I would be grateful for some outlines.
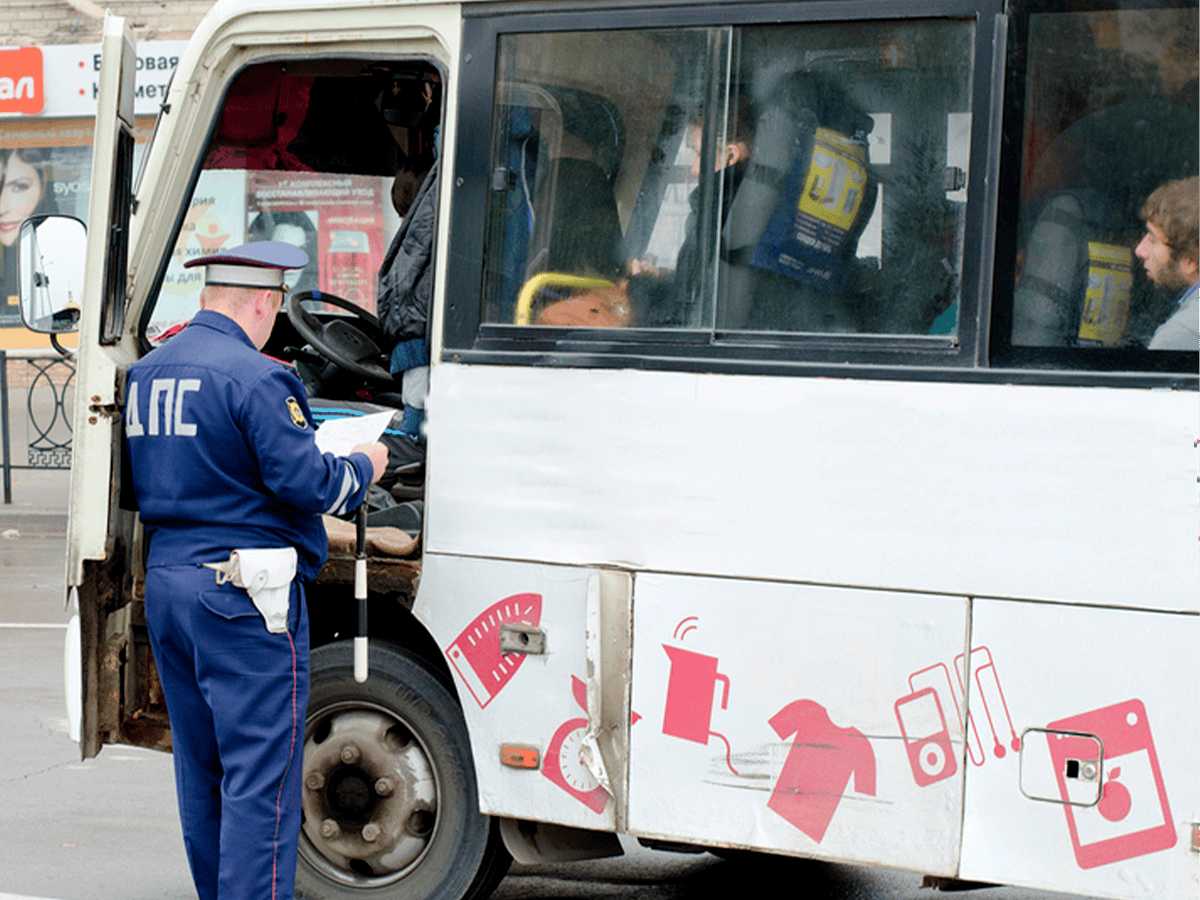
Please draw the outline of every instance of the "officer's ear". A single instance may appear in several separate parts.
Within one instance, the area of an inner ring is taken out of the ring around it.
[[[239,321],[257,349],[261,350],[269,339],[281,306],[282,293],[277,289],[261,289],[254,291],[252,298],[247,302],[247,311]]]
[[[259,315],[273,319],[278,313],[282,306],[283,293],[279,289],[271,288],[258,291],[255,297],[255,311]]]

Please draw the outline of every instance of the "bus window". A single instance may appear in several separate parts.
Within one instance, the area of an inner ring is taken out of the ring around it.
[[[1195,334],[1188,355],[1144,353],[1156,330],[1176,310],[1181,286],[1153,283],[1134,252],[1144,229],[1139,213],[1148,196],[1162,183],[1197,175],[1197,11],[1192,9],[1135,9],[1059,12],[1032,11],[1017,17],[1016,51],[1025,55],[1007,115],[1022,126],[1019,170],[1010,166],[1002,184],[1000,221],[1015,221],[1015,246],[1008,251],[1013,264],[997,270],[1013,274],[997,279],[997,334],[1001,350],[1015,362],[1042,363],[1053,360],[1068,366],[1195,369]]]
[[[718,328],[766,331],[912,335],[955,334],[954,310],[960,285],[970,113],[973,25],[955,19],[757,27],[740,31],[736,69],[743,74],[741,89],[756,105],[753,153],[746,175],[734,193],[722,225],[719,261]]]
[[[970,20],[928,19],[719,28],[501,35],[498,46],[491,175],[485,248],[484,315],[485,322],[828,334],[955,335],[962,262],[971,102],[974,25]]]
[[[633,324],[623,283],[628,270],[625,228],[641,231],[642,223],[631,225],[632,211],[649,197],[665,211],[662,221],[647,228],[660,264],[670,266],[681,243],[688,195],[695,183],[690,173],[675,164],[682,152],[683,110],[698,109],[704,95],[709,35],[700,29],[505,35],[497,50],[498,79],[492,143],[492,186],[488,203],[484,297],[485,320],[496,323],[541,324],[563,310],[561,303],[582,292],[602,298],[596,324]]]

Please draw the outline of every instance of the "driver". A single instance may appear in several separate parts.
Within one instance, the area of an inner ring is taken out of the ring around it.
[[[285,270],[303,268],[308,255],[290,244],[260,241],[187,263],[206,266],[201,309],[182,332],[129,367],[124,435],[131,479],[148,544],[145,615],[170,717],[178,798],[185,845],[199,900],[292,900],[301,814],[301,758],[309,660],[304,583],[314,578],[325,561],[328,542],[320,514],[352,511],[384,471],[388,453],[381,443],[358,445],[345,458],[317,450],[313,421],[300,380],[287,368],[261,354],[282,303]]]

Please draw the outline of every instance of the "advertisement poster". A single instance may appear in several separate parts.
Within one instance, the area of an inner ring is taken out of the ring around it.
[[[314,173],[255,171],[246,175],[247,240],[282,240],[301,247],[309,254],[309,267],[288,275],[292,291],[320,290],[352,302],[374,314],[377,275],[385,250],[383,213],[385,180],[378,177]]]
[[[154,308],[154,317],[148,328],[148,335],[152,336],[192,317],[199,308],[199,298],[204,279],[203,267],[183,269],[187,262],[245,242],[245,191],[246,173],[234,170],[209,170],[201,173],[166,272],[158,301]]]
[[[91,160],[91,146],[10,146],[0,148],[0,259],[3,265],[3,303],[0,307],[0,328],[21,326],[17,297],[16,245],[20,226],[30,215],[60,213],[86,219]]]
[[[0,131],[0,261],[3,283],[0,287],[0,329],[16,329],[11,331],[0,331],[0,345],[7,347],[23,346],[38,339],[22,327],[17,298],[17,268],[15,247],[20,226],[29,216],[45,214],[69,215],[86,222],[89,202],[94,122],[90,119],[23,119],[4,123]],[[135,130],[135,169],[138,165],[153,122],[139,118]]]
[[[0,51],[0,76],[9,89],[0,100],[0,207],[0,264],[4,281],[0,289],[0,347],[50,347],[45,337],[22,328],[17,301],[16,266],[13,249],[21,221],[33,214],[60,213],[87,220],[94,124],[99,86],[100,43],[11,48]],[[135,69],[135,171],[139,170],[141,157],[185,41],[149,41],[139,44]]]

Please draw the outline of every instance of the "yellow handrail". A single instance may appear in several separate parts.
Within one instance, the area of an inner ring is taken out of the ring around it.
[[[515,325],[529,325],[533,300],[538,291],[550,285],[572,289],[584,289],[602,287],[615,287],[614,283],[602,278],[551,272],[544,272],[531,277],[522,288],[518,297],[515,318]]]

